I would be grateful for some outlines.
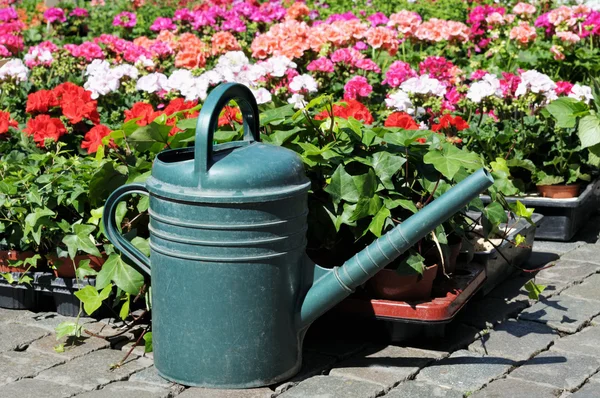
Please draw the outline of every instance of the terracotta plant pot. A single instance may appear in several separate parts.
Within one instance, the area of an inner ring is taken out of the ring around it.
[[[67,278],[75,278],[75,271],[72,260],[69,258],[60,258],[55,255],[47,255],[48,262],[56,268],[52,270],[56,277]],[[76,268],[82,260],[90,260],[89,266],[96,271],[99,271],[106,260],[106,256],[98,257],[86,254],[87,255],[77,255],[74,260]]]
[[[537,188],[538,192],[543,196],[541,197],[558,199],[573,198],[578,197],[580,192],[580,184],[571,184],[567,185],[538,185]]]
[[[26,272],[28,267],[9,267],[9,261],[15,261],[19,260],[23,261],[34,256],[36,254],[31,251],[26,251],[22,252],[13,250],[6,251],[0,251],[0,272],[4,273],[9,272]],[[38,265],[40,265],[40,261],[38,261]]]
[[[437,274],[438,265],[436,264],[426,268],[425,269],[422,277],[419,281],[419,275],[399,275],[395,270],[385,269],[378,272],[367,284],[367,286],[374,298],[399,301],[422,301],[430,299],[431,295],[433,282]]]

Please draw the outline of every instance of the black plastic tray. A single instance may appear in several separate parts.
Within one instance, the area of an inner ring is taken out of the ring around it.
[[[536,239],[543,240],[566,241],[570,240],[581,227],[583,227],[591,215],[598,209],[600,194],[600,179],[589,184],[577,198],[563,199],[554,199],[539,197],[506,197],[507,201],[512,203],[518,200],[522,202],[526,207],[534,208],[536,213],[544,215],[544,222],[536,232]],[[491,202],[491,198],[485,194],[479,197],[486,204]]]

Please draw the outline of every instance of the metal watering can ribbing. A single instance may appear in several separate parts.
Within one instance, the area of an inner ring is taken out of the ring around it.
[[[303,338],[311,323],[463,207],[494,182],[492,178],[483,168],[467,178],[354,256],[341,267],[326,269],[314,264],[305,254],[307,222],[307,194],[310,184],[299,156],[286,148],[260,143],[258,107],[249,88],[239,84],[229,83],[216,87],[205,101],[198,119],[195,147],[165,151],[158,154],[153,165],[152,174],[145,184],[129,184],[116,189],[106,202],[103,218],[105,230],[112,243],[133,261],[133,265],[152,280],[153,338],[155,367],[163,377],[185,385],[224,388],[247,388],[268,385],[290,378],[300,370]],[[125,196],[134,193],[150,194],[150,242],[151,254],[149,259],[121,236],[115,224],[115,214],[118,202]],[[233,99],[239,104],[244,120],[244,140],[213,146],[213,136],[221,109]]]

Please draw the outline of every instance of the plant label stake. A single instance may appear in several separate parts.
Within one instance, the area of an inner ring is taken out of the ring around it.
[[[154,360],[156,368],[163,377],[185,385],[219,388],[247,388],[269,385],[293,377],[301,367],[302,342],[308,328],[314,320],[334,306],[493,183],[492,176],[482,168],[357,254],[341,267],[327,269],[314,264],[305,254],[307,222],[307,192],[310,186],[301,159],[290,149],[261,143],[259,136],[259,115],[255,99],[248,87],[230,82],[216,87],[207,98],[198,118],[195,147],[163,151],[155,158],[151,177],[143,184],[129,184],[114,190],[105,205],[103,220],[108,237],[119,250],[133,261],[137,269],[151,277],[152,291]],[[150,259],[121,236],[114,221],[117,205],[124,196],[136,193],[150,196]],[[239,104],[244,120],[243,141],[213,145],[213,137],[221,109],[233,99]]]

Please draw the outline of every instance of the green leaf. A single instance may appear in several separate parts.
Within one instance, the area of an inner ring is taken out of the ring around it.
[[[268,135],[262,135],[267,138],[268,142],[274,145],[280,146],[289,141],[296,136],[297,136],[298,132],[302,131],[302,127],[296,126],[289,130],[277,130]]]
[[[376,215],[373,218],[368,226],[368,230],[376,236],[381,237],[383,229],[385,225],[387,218],[391,216],[389,209],[384,206],[380,208]]]
[[[82,279],[86,278],[88,276],[95,276],[99,273],[97,271],[93,269],[89,266],[91,260],[88,259],[80,261],[76,269],[76,274],[77,278]]]
[[[98,274],[96,282],[96,286],[98,289],[102,289],[112,281],[121,289],[127,293],[134,295],[137,295],[144,282],[144,279],[142,275],[123,261],[120,255],[115,254],[111,254],[108,259],[104,264],[101,270]]]
[[[375,196],[371,198],[361,198],[357,204],[354,212],[348,221],[357,221],[365,217],[372,216],[378,213],[379,210],[382,206],[382,202],[380,196]]]
[[[522,244],[526,242],[526,238],[520,234],[517,234],[515,237],[514,241],[515,241],[517,247],[522,245]]]
[[[287,105],[271,109],[261,112],[260,117],[260,125],[265,126],[269,124],[278,125],[287,120],[292,116],[293,116],[295,112],[293,108],[294,104],[289,104]]]
[[[94,287],[90,285],[86,285],[85,287],[75,292],[75,296],[80,299],[83,304],[84,310],[88,315],[92,315],[95,311],[101,307],[103,301],[108,298],[112,290],[112,286],[108,285],[99,293]]]
[[[130,308],[130,294],[126,294],[126,296],[124,304],[123,304],[119,313],[120,318],[123,320],[124,320],[128,317]]]
[[[415,144],[417,139],[422,138],[427,138],[431,133],[421,130],[397,130],[399,131],[385,133],[384,140],[390,144],[397,145],[405,147]]]
[[[65,236],[62,241],[67,247],[70,258],[74,259],[79,250],[94,256],[100,257],[101,255],[95,244],[94,240],[92,239],[91,234],[96,228],[96,226],[84,224],[73,225],[75,234]]]
[[[429,151],[423,158],[424,163],[433,165],[435,169],[447,178],[452,179],[462,166],[463,167],[468,170],[473,170],[482,167],[482,163],[478,154],[459,149],[455,146],[451,144],[444,144],[441,151]]]
[[[600,119],[597,114],[593,115],[584,116],[579,123],[578,134],[583,148],[592,147],[600,143]]]
[[[530,299],[535,300],[539,300],[539,298],[540,294],[544,291],[547,286],[545,285],[536,284],[533,280],[529,280],[524,286],[524,288],[528,291],[528,295]]]
[[[331,178],[330,183],[324,190],[329,193],[335,203],[339,203],[342,200],[353,203],[357,203],[362,197],[371,197],[374,195],[377,184],[376,178],[372,169],[369,169],[369,172],[365,174],[356,176],[352,176],[345,171],[343,165],[339,165]]]
[[[418,213],[418,210],[414,202],[410,200],[406,199],[392,198],[385,198],[384,201],[385,207],[391,210],[399,206],[414,213]]]
[[[55,329],[56,335],[56,339],[59,340],[66,336],[81,337],[82,326],[74,322],[70,322],[66,321],[68,322],[63,322],[58,325]]]
[[[27,235],[31,232],[35,241],[39,245],[41,241],[41,231],[44,221],[46,217],[54,216],[55,212],[45,207],[43,208],[36,208],[34,212],[27,215],[25,219],[25,227],[22,234]]]
[[[537,182],[535,183],[538,185],[555,185],[564,182],[564,178],[559,176],[555,176],[549,175],[542,171],[536,173]]]
[[[13,277],[11,273],[0,273],[0,277],[1,276],[10,284],[12,284],[16,282]]]
[[[578,114],[587,110],[585,103],[569,97],[562,97],[551,102],[546,108],[551,115],[556,119],[557,126],[563,128],[573,128],[576,124],[577,114]]]
[[[146,332],[143,337],[145,344],[144,351],[145,353],[149,353],[153,351],[152,334],[152,332]]]
[[[92,177],[89,186],[89,197],[93,207],[98,207],[102,206],[109,195],[111,193],[117,188],[121,186],[126,182],[127,178],[120,170],[117,170],[112,162],[106,162]]]
[[[150,240],[139,237],[134,237],[131,241],[132,245],[133,245],[148,257],[150,256],[150,250],[149,241]]]
[[[65,349],[64,346],[65,346],[64,342],[53,347],[54,351],[57,353],[64,353]]]
[[[391,178],[400,170],[406,161],[406,159],[400,156],[394,155],[387,152],[378,152],[373,155],[372,160],[373,167],[377,176],[381,181],[385,188],[390,189],[395,189]]]
[[[397,273],[403,275],[422,274],[425,267],[424,259],[418,252],[411,251],[408,257],[400,264],[396,270]]]
[[[193,118],[189,119],[183,119],[178,121],[176,125],[178,128],[182,130],[195,129],[197,124],[197,119],[199,118]]]
[[[511,209],[515,214],[518,217],[520,217],[528,219],[533,215],[535,209],[533,208],[527,208],[521,201],[517,200],[514,204],[511,205]]]

